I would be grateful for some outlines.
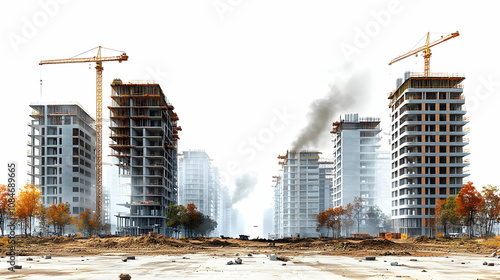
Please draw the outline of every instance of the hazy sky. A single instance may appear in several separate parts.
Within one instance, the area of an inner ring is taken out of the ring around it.
[[[432,49],[431,72],[464,72],[468,115],[470,119],[471,179],[478,188],[488,184],[500,186],[497,171],[499,129],[495,113],[498,109],[500,87],[498,17],[499,3],[494,1],[265,1],[231,0],[182,1],[3,1],[0,5],[2,63],[0,117],[2,132],[0,139],[0,182],[6,183],[7,162],[14,160],[19,164],[19,179],[25,183],[30,102],[77,101],[95,115],[95,65],[77,64],[37,66],[41,59],[69,58],[99,45],[127,52],[130,58],[124,63],[110,62],[104,64],[103,93],[106,107],[110,102],[110,83],[114,77],[126,80],[157,80],[178,113],[183,130],[180,134],[179,151],[187,149],[205,149],[221,172],[224,180],[233,190],[236,178],[249,176],[258,183],[254,192],[234,206],[245,216],[249,231],[259,231],[253,225],[261,225],[261,209],[272,206],[271,176],[278,172],[278,154],[284,154],[300,131],[306,126],[309,105],[318,99],[325,99],[334,86],[354,101],[340,108],[338,114],[353,113],[387,119],[389,112],[387,95],[405,70],[423,72],[423,57],[411,57],[388,67],[391,59],[423,44],[423,37],[429,31],[433,32],[431,40],[458,30],[461,35]],[[327,153],[331,143],[327,125],[317,148]],[[119,55],[119,52],[106,51],[102,55]],[[110,117],[106,108],[103,116]],[[40,78],[44,82],[41,93]],[[84,55],[95,56],[95,52]]]

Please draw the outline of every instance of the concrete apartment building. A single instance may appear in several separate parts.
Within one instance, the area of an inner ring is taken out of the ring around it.
[[[94,120],[80,104],[70,103],[61,103],[59,104],[34,104],[29,106],[32,108],[28,146],[28,161],[29,169],[28,173],[31,183],[39,186],[42,192],[42,199],[44,206],[48,207],[52,204],[67,203],[71,205],[71,213],[76,215],[87,210],[95,211],[95,137]]]
[[[376,206],[387,211],[390,205],[388,201],[382,198],[389,197],[390,181],[390,163],[387,155],[380,151],[381,144],[381,136],[380,119],[371,117],[367,118],[359,118],[357,114],[346,114],[344,118],[333,123],[334,165],[333,206],[345,206],[349,203],[353,202],[355,197],[360,197],[364,200],[363,204],[365,207]]]
[[[289,152],[284,156],[280,156],[282,169],[280,176],[275,177],[277,180],[275,187],[275,202],[280,204],[275,206],[275,228],[277,237],[317,237],[318,233],[316,230],[316,215],[331,207],[331,190],[332,186],[331,175],[333,167],[331,162],[320,160],[320,152],[314,151]]]
[[[282,237],[282,228],[283,226],[281,218],[282,218],[280,213],[282,213],[283,209],[283,205],[281,200],[283,195],[282,194],[283,190],[281,184],[282,186],[282,181],[281,176],[273,176],[274,199],[273,206],[273,228],[274,230],[272,236],[267,237],[273,239]]]
[[[217,222],[218,226],[216,230],[218,234],[214,234],[215,236],[220,235],[231,236],[233,232],[232,222],[233,208],[232,203],[232,199],[228,187],[222,184],[219,195],[219,207],[220,209]]]
[[[231,214],[232,204],[228,188],[221,184],[219,170],[211,165],[211,159],[204,150],[190,150],[182,152],[179,162],[179,195],[178,204],[186,206],[190,203],[194,203],[197,207],[197,210],[208,216],[216,221],[218,225],[216,229],[210,234],[213,236],[226,235],[230,235]]]
[[[218,194],[214,188],[214,180],[212,177],[211,159],[205,151],[201,150],[183,151],[179,159],[179,193],[178,204],[186,206],[191,203],[193,203],[197,206],[197,210],[213,218],[214,208]]]
[[[462,82],[465,78],[460,74],[438,74],[432,73],[427,78],[421,73],[412,73],[406,72],[404,80],[399,79],[395,90],[389,94],[391,114],[392,184],[392,227],[395,232],[406,233],[410,236],[421,235],[431,236],[436,233],[432,231],[434,210],[437,200],[444,199],[448,196],[458,194],[463,184],[463,178],[469,175],[464,173],[464,167],[470,165],[463,158],[469,154],[464,147],[468,144],[464,136],[468,133],[464,127],[468,122],[465,116],[463,89]]]
[[[110,137],[112,141],[111,147],[113,151],[112,155],[118,159],[119,172],[122,176],[130,177],[130,201],[121,205],[130,209],[130,213],[118,213],[117,220],[117,228],[120,234],[139,235],[154,231],[161,234],[172,235],[166,225],[166,212],[169,205],[177,202],[177,149],[178,131],[182,129],[177,126],[178,116],[174,111],[174,107],[169,103],[159,84],[152,81],[131,81],[126,83],[116,78],[111,84],[112,92],[112,104],[109,108],[111,112],[111,130]]]

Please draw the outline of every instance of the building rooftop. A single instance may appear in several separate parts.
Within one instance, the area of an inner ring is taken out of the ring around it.
[[[462,73],[432,73],[427,77],[421,72],[406,72],[404,82],[400,82],[403,80],[398,80],[398,84],[396,89],[388,94],[388,99],[391,99],[391,104],[396,101],[399,96],[408,88],[462,88],[461,82],[465,79],[465,75]]]

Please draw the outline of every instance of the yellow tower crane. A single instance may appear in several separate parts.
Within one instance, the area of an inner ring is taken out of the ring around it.
[[[389,62],[389,65],[408,57],[423,51],[424,55],[424,64],[425,62],[424,76],[427,77],[430,75],[430,62],[431,52],[430,48],[441,43],[451,39],[455,37],[459,36],[459,32],[457,31],[441,38],[433,42],[429,43],[429,32],[427,33],[427,37],[425,45],[413,50],[394,59]]]
[[[64,59],[44,60],[40,61],[39,65],[54,64],[79,63],[83,63],[96,62],[96,141],[96,213],[98,217],[99,224],[102,223],[102,154],[102,73],[103,69],[102,62],[109,61],[116,61],[120,62],[128,60],[128,57],[124,51],[120,56],[102,57],[101,54],[101,45],[86,52],[98,49],[96,56],[87,58],[72,58]]]

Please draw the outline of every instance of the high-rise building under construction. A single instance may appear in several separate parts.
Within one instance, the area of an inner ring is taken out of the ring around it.
[[[42,194],[42,203],[47,207],[52,204],[69,203],[72,214],[76,215],[87,210],[95,211],[95,179],[95,140],[96,132],[94,128],[94,119],[87,113],[83,107],[75,103],[45,103],[29,105],[32,109],[30,125],[28,159],[29,169],[28,173],[31,183],[40,187]]]
[[[434,211],[437,201],[458,193],[463,184],[463,179],[469,175],[464,173],[464,169],[469,163],[463,158],[469,154],[465,147],[468,141],[464,136],[469,132],[464,127],[468,122],[465,116],[463,89],[462,82],[465,78],[460,74],[438,74],[432,73],[428,75],[406,72],[404,80],[399,79],[395,90],[389,94],[391,114],[392,184],[392,227],[396,232],[405,233],[410,236],[419,235],[434,236]]]
[[[363,213],[369,211],[371,207],[377,207],[383,211],[388,213],[390,210],[390,169],[389,152],[383,152],[383,147],[380,123],[380,119],[372,117],[361,118],[356,114],[346,114],[345,117],[333,123],[334,168],[333,193],[333,204],[335,208],[339,206],[346,207],[349,203],[353,204],[356,197],[361,198],[363,207]],[[366,223],[367,217],[362,215],[360,223],[364,232],[368,232],[372,234],[376,234],[378,229]]]
[[[159,84],[149,81],[133,81],[125,83],[116,78],[112,83],[112,104],[109,108],[111,112],[111,134],[113,155],[119,159],[120,175],[125,176],[130,176],[131,189],[130,202],[123,205],[130,209],[129,213],[118,215],[118,231],[122,234],[139,235],[154,231],[163,234],[171,235],[166,226],[166,212],[169,205],[177,201],[177,144],[179,127],[177,126],[178,116],[174,111],[174,107],[168,102]]]
[[[318,237],[316,216],[332,206],[332,174],[333,166],[331,161],[324,160],[320,159],[320,152],[316,151],[304,151],[296,152],[288,151],[285,156],[280,156],[280,164],[283,169],[280,176],[275,176],[276,181],[274,202],[275,206],[274,216],[275,229],[277,237]]]

